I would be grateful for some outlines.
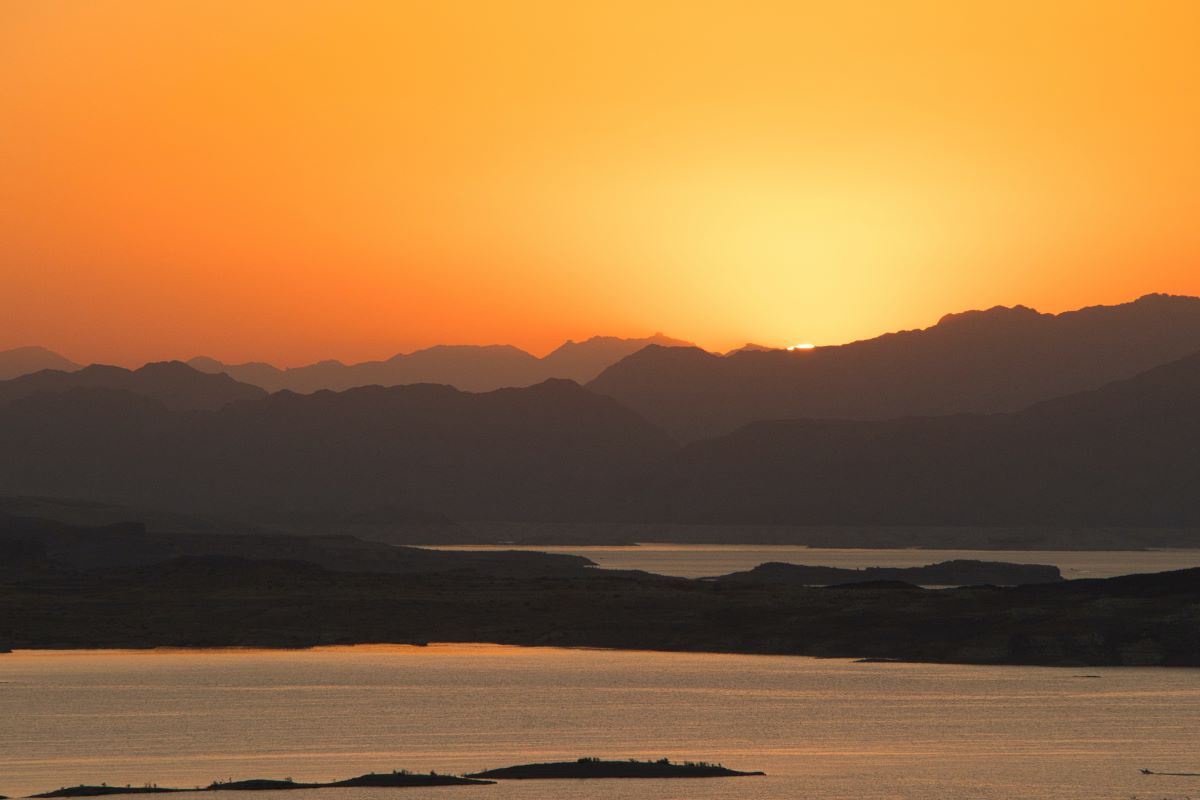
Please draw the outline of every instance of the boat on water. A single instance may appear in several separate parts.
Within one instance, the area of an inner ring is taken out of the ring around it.
[[[1192,777],[1200,777],[1200,773],[1168,772],[1155,772],[1149,769],[1143,768],[1139,771],[1145,775],[1158,775],[1169,776]]]

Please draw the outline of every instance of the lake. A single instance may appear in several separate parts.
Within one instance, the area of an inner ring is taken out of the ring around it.
[[[1200,671],[1142,668],[1047,668],[857,663],[807,658],[518,648],[490,645],[434,645],[427,647],[365,646],[293,651],[22,651],[0,655],[0,793],[15,796],[82,782],[192,786],[226,778],[277,777],[324,780],[398,768],[457,773],[526,762],[592,756],[715,760],[737,769],[766,770],[768,777],[664,781],[536,781],[474,787],[255,793],[260,800],[358,800],[387,797],[558,800],[601,798],[614,800],[840,798],[1034,799],[1179,798],[1200,793],[1200,778],[1142,776],[1138,769],[1200,772]]]
[[[792,545],[703,545],[650,543],[633,546],[513,546],[489,545],[440,546],[432,549],[470,551],[518,550],[573,554],[587,557],[603,568],[643,570],[659,574],[695,578],[721,575],[750,569],[762,563],[775,561],[798,564],[847,568],[920,566],[955,559],[983,560],[1058,566],[1065,578],[1100,578],[1126,574],[1158,572],[1200,566],[1200,549],[1170,549],[1109,551],[881,549],[846,549],[814,548]]]

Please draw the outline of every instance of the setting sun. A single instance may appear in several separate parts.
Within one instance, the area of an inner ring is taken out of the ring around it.
[[[47,800],[191,792],[200,800],[251,790],[317,800],[415,798],[826,800],[1041,800],[1195,796],[1200,738],[1200,86],[1200,0],[0,0],[0,792]]]

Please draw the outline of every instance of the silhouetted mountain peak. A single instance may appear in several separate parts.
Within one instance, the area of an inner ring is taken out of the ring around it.
[[[544,358],[551,359],[557,354],[565,353],[574,350],[603,347],[628,349],[632,348],[639,349],[651,345],[670,347],[685,347],[694,346],[692,343],[672,338],[660,332],[657,332],[648,337],[640,338],[628,338],[596,335],[580,342],[568,339]]]
[[[1130,305],[1155,306],[1162,306],[1166,305],[1177,306],[1200,306],[1200,297],[1185,295],[1179,295],[1167,293],[1149,293],[1134,300]]]
[[[133,371],[136,374],[152,377],[179,379],[187,379],[198,378],[202,373],[182,361],[176,360],[148,362],[141,367]],[[228,375],[222,374],[213,377],[218,380],[231,380]]]
[[[186,363],[193,368],[203,372],[214,373],[223,371],[229,365],[207,356],[197,356],[188,360]]]
[[[492,357],[507,357],[533,361],[535,357],[523,350],[512,345],[502,344],[485,345],[445,344],[440,344],[407,353],[397,354],[387,361],[396,362],[408,360],[425,360],[449,357],[457,359],[468,358],[484,359]]]
[[[941,328],[970,325],[1009,324],[1026,322],[1052,316],[1043,314],[1022,304],[1010,307],[998,305],[985,310],[971,310],[944,315],[937,323],[935,327]]]
[[[545,398],[553,398],[571,402],[598,403],[616,403],[611,398],[591,392],[574,380],[567,378],[550,378],[542,382],[528,387],[500,389],[496,392],[528,392],[533,396]]]
[[[26,346],[0,351],[0,380],[6,380],[48,369],[70,372],[79,369],[79,365],[60,355],[44,347],[38,346]]]
[[[256,385],[273,392],[286,389],[306,394],[325,389],[339,391],[359,386],[375,385],[390,386],[432,383],[451,385],[469,392],[485,392],[500,388],[530,386],[550,378],[568,378],[582,384],[592,380],[606,367],[649,344],[672,346],[687,344],[658,333],[643,339],[596,336],[582,342],[568,341],[547,356],[539,358],[515,346],[506,344],[479,345],[443,344],[396,355],[382,361],[370,361],[348,364],[333,359],[283,370],[260,362],[230,365],[208,357],[192,358],[188,364],[206,373],[224,372],[239,381]]]
[[[598,380],[602,380],[607,376],[625,371],[631,367],[658,364],[686,365],[693,364],[707,364],[718,360],[722,357],[695,346],[683,347],[669,347],[658,345],[649,345],[605,370]]]
[[[782,348],[767,346],[755,343],[748,342],[739,347],[730,350],[724,353],[725,357],[741,353],[752,352],[769,352],[778,350]]]

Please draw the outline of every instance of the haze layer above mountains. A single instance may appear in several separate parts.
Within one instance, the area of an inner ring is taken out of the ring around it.
[[[206,374],[179,362],[152,364],[135,371],[95,366],[72,372],[44,371],[0,383],[0,451],[15,455],[0,463],[0,493],[71,497],[268,521],[287,516],[335,521],[366,518],[385,524],[447,517],[453,519],[908,525],[1065,525],[1179,526],[1200,524],[1200,414],[1200,299],[1151,296],[1132,303],[1053,316],[1017,308],[950,316],[931,328],[813,352],[741,351],[720,358],[692,348],[649,346],[611,366],[585,388],[567,379],[476,394],[431,384],[274,394],[222,374]]]

